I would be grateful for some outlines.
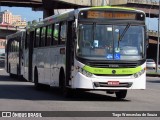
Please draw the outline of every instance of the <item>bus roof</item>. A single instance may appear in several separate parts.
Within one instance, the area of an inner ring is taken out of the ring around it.
[[[24,31],[25,33],[25,30],[20,30],[22,31],[18,31],[15,33],[11,34],[7,36],[6,35],[6,39],[8,39],[19,36],[20,34],[21,36]]]
[[[62,21],[66,19],[71,20],[78,16],[77,14],[81,11],[86,10],[97,10],[95,9],[99,10],[102,9],[115,10],[130,11],[140,12],[145,13],[142,11],[131,8],[124,7],[108,6],[100,6],[98,7],[92,7],[80,8],[78,9],[65,12],[59,15],[53,15],[44,19],[44,20],[39,22],[33,26],[32,27],[42,26],[45,24],[49,24],[53,22],[57,22]]]
[[[96,7],[92,7],[82,8],[78,9],[79,11],[86,10],[90,10],[103,9],[109,9],[112,10],[110,9],[114,10],[112,9],[116,10],[129,11],[142,12],[144,13],[144,11],[138,10],[133,8],[125,7],[111,6],[100,6]]]
[[[112,6],[101,6],[97,7],[91,7],[91,9],[115,9],[128,10],[134,10],[135,12],[136,9],[125,7]]]

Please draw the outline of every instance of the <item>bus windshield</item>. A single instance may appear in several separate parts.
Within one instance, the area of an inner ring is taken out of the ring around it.
[[[92,24],[79,24],[79,34],[77,46],[77,56],[80,57],[87,59],[104,60],[141,60],[144,56],[144,26],[133,25],[129,24],[125,25],[110,25]]]

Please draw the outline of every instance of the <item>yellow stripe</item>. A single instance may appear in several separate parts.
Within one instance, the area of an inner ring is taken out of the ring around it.
[[[88,66],[85,66],[82,68],[88,72],[92,73],[93,74],[115,74],[119,75],[122,74],[120,75],[125,74],[134,74],[142,70],[142,67],[141,66],[134,68],[96,68]],[[115,72],[115,73],[112,72],[116,71]]]

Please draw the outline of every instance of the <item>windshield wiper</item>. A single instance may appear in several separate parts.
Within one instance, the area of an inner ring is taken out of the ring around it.
[[[119,38],[119,40],[120,42],[123,38],[125,34],[129,28],[130,27],[130,23],[128,23],[122,33]],[[119,32],[120,32],[120,31],[119,30]]]

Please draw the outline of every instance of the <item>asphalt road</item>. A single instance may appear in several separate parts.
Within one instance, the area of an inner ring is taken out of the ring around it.
[[[76,94],[75,94],[73,98],[64,98],[61,94],[58,89],[52,89],[54,88],[43,90],[39,90],[39,91],[34,89],[33,83],[28,82],[9,77],[9,76],[4,70],[0,70],[0,111],[160,111],[160,78],[156,77],[147,77],[147,89],[145,90],[129,90],[127,96],[124,100],[119,100],[115,98],[115,95],[108,95],[104,92],[83,92]],[[71,120],[80,119],[86,119],[86,118],[76,118],[73,117],[69,118],[64,118],[67,119]],[[59,120],[62,118],[58,117],[60,118],[45,118],[48,119],[54,119]],[[100,118],[95,117],[91,120],[96,119],[100,120],[98,119]],[[123,120],[128,118],[119,118],[120,120],[123,119]],[[87,117],[87,120],[89,120],[92,118],[88,117]],[[147,118],[149,120],[154,118],[148,118]],[[141,120],[143,118],[137,118]],[[101,119],[105,119],[106,120],[105,118],[101,118]],[[155,118],[154,119],[158,119],[159,118]]]

